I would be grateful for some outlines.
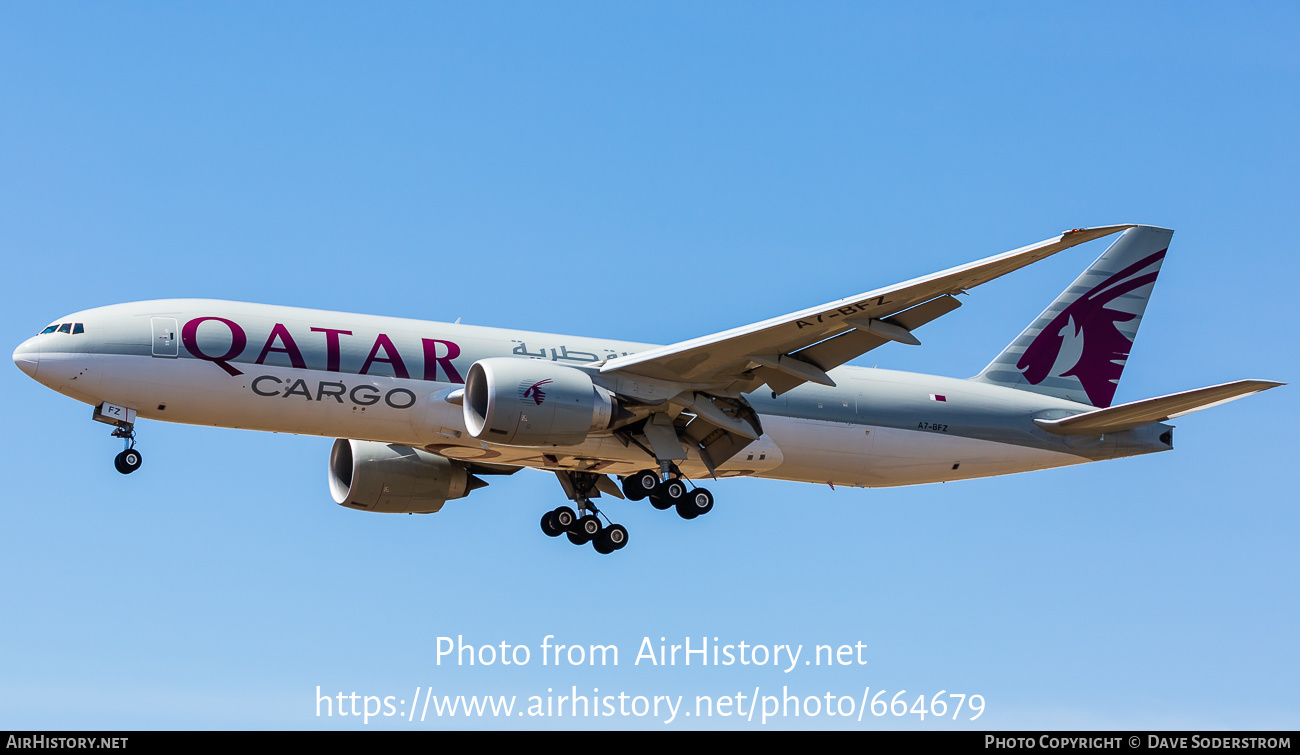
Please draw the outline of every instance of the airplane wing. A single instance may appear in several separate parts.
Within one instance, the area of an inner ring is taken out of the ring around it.
[[[764,383],[780,394],[808,381],[834,386],[826,372],[890,340],[919,345],[911,330],[961,306],[952,296],[1076,245],[1133,227],[1128,224],[1065,231],[1058,237],[947,270],[731,330],[610,360],[600,367],[602,373],[617,372],[660,380],[694,384],[704,390],[727,390],[747,382],[749,391]]]

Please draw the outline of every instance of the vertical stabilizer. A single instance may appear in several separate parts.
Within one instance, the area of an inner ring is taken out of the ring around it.
[[[1126,231],[1016,339],[974,379],[1065,398],[1099,407],[1110,406],[1171,238],[1173,230],[1140,225]]]

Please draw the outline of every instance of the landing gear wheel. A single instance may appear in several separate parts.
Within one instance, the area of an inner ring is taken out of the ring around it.
[[[705,488],[696,488],[677,504],[677,508],[679,515],[686,519],[691,519],[708,513],[712,510],[714,503],[713,495]]]
[[[626,528],[619,524],[613,524],[606,528],[602,534],[603,539],[611,545],[614,550],[620,550],[627,545],[628,537],[628,533]]]
[[[577,523],[575,528],[571,529],[568,534],[569,540],[576,545],[582,545],[592,541],[598,537],[601,533],[603,528],[601,522],[596,516],[588,514],[580,518]]]
[[[608,554],[625,547],[627,540],[627,530],[621,525],[613,524],[603,530],[593,541],[593,546],[598,553]]]
[[[686,498],[687,492],[685,483],[678,479],[671,479],[658,483],[654,492],[650,497],[652,506],[659,510],[667,510]]]
[[[122,474],[129,474],[137,470],[142,465],[142,456],[138,451],[133,448],[119,453],[114,460],[115,469]]]
[[[656,488],[655,494],[662,498],[675,503],[682,499],[686,496],[687,492],[686,484],[682,480],[676,479],[669,479],[669,480],[659,483]]]
[[[552,520],[556,527],[562,532],[568,532],[574,527],[577,521],[577,516],[573,509],[566,506],[562,506],[550,512]]]
[[[548,511],[543,516],[541,520],[541,529],[548,537],[557,537],[565,531],[557,525],[555,521],[555,511]]]
[[[646,469],[623,479],[622,490],[629,500],[639,501],[654,493],[660,482],[657,473]]]

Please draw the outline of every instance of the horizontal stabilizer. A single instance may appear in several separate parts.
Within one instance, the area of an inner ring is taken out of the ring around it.
[[[1261,380],[1241,380],[1228,383],[1138,401],[1088,412],[1057,420],[1036,419],[1035,423],[1053,433],[1064,435],[1093,435],[1122,431],[1165,420],[1221,404],[1285,384],[1280,382]]]

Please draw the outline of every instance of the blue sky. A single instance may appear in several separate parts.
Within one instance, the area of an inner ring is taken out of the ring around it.
[[[13,346],[63,314],[102,304],[177,296],[210,297],[668,343],[722,330],[1045,239],[1066,228],[1122,222],[1160,224],[1178,231],[1116,399],[1123,402],[1240,378],[1295,379],[1298,66],[1293,3],[931,5],[912,7],[847,3],[462,4],[5,4],[0,16],[0,233],[6,271],[0,328]],[[1004,478],[891,490],[848,490],[751,479],[715,484],[716,511],[694,523],[625,502],[610,507],[631,532],[629,548],[609,558],[541,536],[536,520],[563,499],[552,476],[525,470],[427,517],[365,515],[332,505],[324,480],[330,440],[142,422],[143,470],[124,478],[110,464],[119,446],[82,406],[8,369],[0,380],[8,400],[7,504],[0,508],[0,725],[7,728],[622,727],[665,728],[1298,728],[1295,461],[1293,386],[1180,420],[1174,453]],[[683,695],[889,693],[983,695],[981,718],[679,718],[372,720],[316,716],[316,686],[326,691],[409,698],[417,686],[452,695],[616,694]],[[977,289],[961,310],[926,328],[921,349],[888,345],[861,363],[954,376],[975,375],[1102,249],[1094,243]],[[752,644],[867,644],[867,666],[828,668],[633,666],[642,637]],[[436,638],[461,635],[475,644],[528,644],[535,660],[524,667],[437,665]],[[547,634],[564,643],[618,645],[618,668],[542,668],[536,649]]]

